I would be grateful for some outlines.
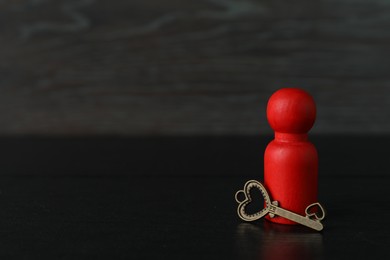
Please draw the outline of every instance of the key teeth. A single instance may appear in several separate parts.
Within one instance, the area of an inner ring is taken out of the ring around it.
[[[313,203],[306,207],[305,211],[306,217],[308,217],[310,219],[320,221],[324,219],[326,215],[326,212],[322,205],[318,202],[314,203]],[[309,211],[311,207],[313,207],[316,206],[318,207],[318,211],[310,213]],[[321,213],[320,217],[318,216],[318,212],[322,212]]]

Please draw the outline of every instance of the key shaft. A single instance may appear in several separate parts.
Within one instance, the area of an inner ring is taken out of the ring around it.
[[[306,226],[315,230],[320,231],[324,228],[321,222],[316,220],[310,219],[309,217],[303,216],[274,205],[269,205],[269,212],[270,216],[275,215],[288,219],[295,222]]]

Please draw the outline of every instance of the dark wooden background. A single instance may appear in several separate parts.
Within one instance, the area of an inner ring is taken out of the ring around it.
[[[0,0],[0,134],[65,135],[105,134],[116,135],[158,135],[271,134],[265,118],[265,106],[268,98],[277,88],[297,86],[308,90],[318,102],[318,120],[312,132],[318,134],[350,133],[387,134],[390,130],[390,2],[381,0],[323,0],[317,1],[255,0],[170,0],[128,1],[76,0]]]

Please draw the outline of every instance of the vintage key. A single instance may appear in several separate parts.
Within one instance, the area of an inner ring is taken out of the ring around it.
[[[305,211],[306,216],[302,216],[298,214],[282,208],[278,206],[278,201],[272,201],[267,191],[263,185],[259,182],[255,180],[249,180],[245,185],[243,190],[239,190],[235,195],[235,199],[239,204],[237,210],[238,215],[242,220],[247,221],[254,221],[259,219],[269,214],[272,219],[275,215],[280,216],[313,229],[320,231],[324,228],[320,221],[325,218],[325,212],[323,208],[320,203],[314,203],[308,206]],[[250,196],[250,191],[252,188],[256,188],[261,191],[263,196],[266,207],[259,211],[253,214],[248,214],[245,209],[246,207],[252,200]],[[315,207],[319,207],[318,208],[321,213],[319,217],[317,213],[309,211]],[[243,194],[244,198],[243,200],[239,199],[239,196]]]

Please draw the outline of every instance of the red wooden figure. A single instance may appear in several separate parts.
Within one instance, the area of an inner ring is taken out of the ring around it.
[[[312,203],[317,202],[318,180],[318,157],[316,149],[314,145],[308,141],[307,133],[312,127],[315,121],[316,113],[316,108],[314,100],[308,93],[303,90],[295,88],[285,88],[277,91],[270,97],[267,107],[267,118],[271,127],[275,132],[275,139],[269,143],[266,149],[264,157],[264,184],[272,199],[279,202],[279,206],[299,214],[305,216],[305,208]],[[296,224],[296,223],[281,217],[276,216],[271,219],[268,214],[267,219],[275,223],[288,224]]]

